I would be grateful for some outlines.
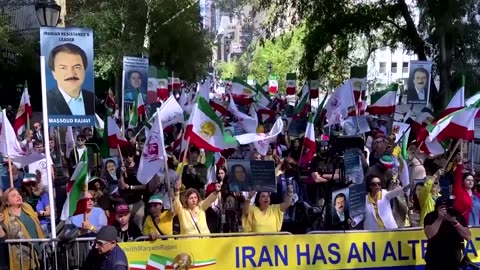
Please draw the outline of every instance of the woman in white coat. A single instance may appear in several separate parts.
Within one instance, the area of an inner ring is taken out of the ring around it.
[[[364,217],[364,230],[386,230],[399,228],[395,220],[390,202],[391,199],[404,195],[410,188],[410,185],[403,187],[400,186],[390,191],[381,188],[381,182],[379,177],[372,175],[366,177],[367,188],[368,192],[366,196],[366,207]]]

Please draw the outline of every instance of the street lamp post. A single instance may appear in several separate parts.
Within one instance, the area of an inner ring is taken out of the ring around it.
[[[35,7],[37,17],[39,24],[43,27],[47,26],[48,27],[56,27],[58,24],[60,20],[60,15],[61,7],[53,0],[40,0],[36,2]]]

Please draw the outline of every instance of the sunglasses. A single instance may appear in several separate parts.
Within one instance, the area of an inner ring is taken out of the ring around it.
[[[434,185],[439,185],[439,182],[434,182]]]
[[[382,184],[379,182],[373,182],[369,185],[374,186],[379,186]]]
[[[87,201],[92,201],[93,203],[94,199],[95,198],[87,198],[86,197]]]
[[[153,207],[158,207],[163,205],[160,203],[152,203],[148,206]]]

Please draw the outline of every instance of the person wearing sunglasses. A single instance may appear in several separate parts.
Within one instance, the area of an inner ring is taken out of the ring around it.
[[[89,191],[84,193],[78,201],[76,207],[74,214],[65,221],[65,235],[69,235],[71,231],[78,231],[78,235],[80,235],[83,237],[91,237],[96,235],[100,228],[107,225],[107,218],[103,209],[95,206],[94,195]]]
[[[164,209],[163,205],[164,205],[163,198],[158,194],[156,194],[151,196],[148,202],[148,206],[149,214],[146,218],[143,228],[143,234],[150,237],[151,240],[156,240],[162,235],[173,235],[173,221],[175,214],[173,208],[169,209]],[[171,199],[168,196],[167,199]],[[172,205],[172,203],[169,204]]]
[[[71,170],[70,175],[72,175],[75,168],[75,167],[81,159],[83,154],[86,154],[88,159],[89,171],[91,172],[94,168],[94,152],[90,147],[86,146],[86,142],[87,140],[85,134],[82,133],[77,136],[77,145],[71,152],[69,157],[70,165]]]
[[[398,227],[393,214],[391,204],[392,199],[403,195],[411,188],[411,184],[404,187],[400,186],[390,191],[382,188],[382,183],[379,176],[374,175],[369,175],[366,177],[367,189],[365,214],[354,218],[351,222],[352,227],[355,227],[364,218],[364,230],[382,230],[397,229]]]

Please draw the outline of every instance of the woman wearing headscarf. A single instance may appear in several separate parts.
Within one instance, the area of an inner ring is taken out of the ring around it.
[[[36,213],[28,203],[24,202],[21,195],[17,189],[13,188],[9,188],[2,194],[2,207],[1,211],[3,216],[4,221],[0,227],[0,238],[13,239],[22,239],[27,240],[22,244],[10,244],[10,270],[25,270],[36,269],[40,267],[39,257],[42,253],[42,249],[40,243],[27,243],[28,239],[40,239],[45,237]]]

